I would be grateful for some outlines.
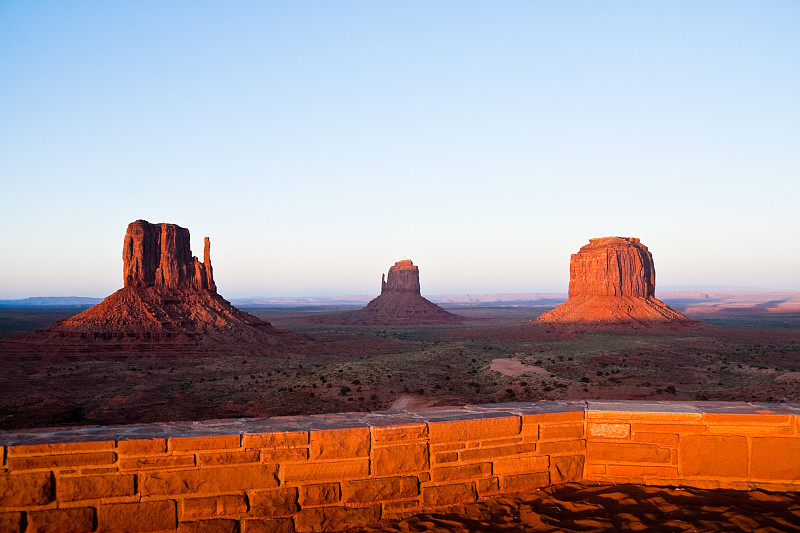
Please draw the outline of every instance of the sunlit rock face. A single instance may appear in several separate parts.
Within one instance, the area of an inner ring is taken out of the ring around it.
[[[129,224],[125,236],[123,250],[123,274],[125,287],[160,287],[176,289],[199,289],[216,290],[210,259],[210,239],[205,237],[204,262],[200,262],[197,257],[192,256],[190,246],[190,234],[188,229],[169,223],[152,224],[143,220],[138,220]]]
[[[644,323],[691,322],[688,318],[670,308],[655,297],[655,270],[652,255],[638,238],[615,237],[590,239],[590,243],[571,256],[570,267],[569,299],[563,304],[537,318],[539,322],[564,323]]]
[[[204,257],[202,262],[191,254],[189,230],[174,224],[164,223],[151,224],[143,219],[128,224],[123,245],[123,287],[92,308],[54,325],[47,331],[63,338],[79,338],[91,340],[136,340],[159,341],[178,338],[189,342],[256,343],[263,346],[291,344],[297,342],[306,343],[307,339],[293,333],[276,329],[267,322],[236,308],[217,293],[210,258],[210,240],[206,236],[204,244]]]
[[[392,292],[405,292],[420,295],[419,268],[413,264],[411,260],[402,260],[397,262],[389,269],[388,274],[382,278],[381,294]]]

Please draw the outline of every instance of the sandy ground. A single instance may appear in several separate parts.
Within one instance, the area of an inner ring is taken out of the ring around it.
[[[503,496],[471,504],[458,505],[441,512],[418,514],[402,520],[385,521],[350,531],[371,532],[420,532],[425,531],[448,532],[574,532],[627,531],[692,532],[777,532],[800,531],[800,493],[772,493],[760,490],[746,491],[685,489],[650,487],[626,484],[589,486],[577,484],[566,484],[520,494],[515,497]]]
[[[535,375],[548,377],[552,374],[543,368],[536,366],[522,364],[521,362],[515,359],[493,359],[490,366],[491,370],[495,371],[507,376],[514,377],[519,377],[525,375]]]

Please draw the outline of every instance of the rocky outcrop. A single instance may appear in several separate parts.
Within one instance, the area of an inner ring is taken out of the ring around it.
[[[123,275],[125,287],[161,287],[173,289],[203,289],[215,291],[216,287],[213,278],[210,256],[210,239],[205,237],[204,262],[200,262],[197,257],[192,256],[190,248],[190,234],[188,229],[169,223],[153,224],[143,220],[138,220],[129,224],[126,232],[123,249]]]
[[[191,254],[189,229],[168,223],[152,224],[142,219],[128,225],[123,246],[123,275],[124,287],[90,309],[54,325],[45,332],[61,338],[77,338],[86,340],[151,341],[179,340],[202,343],[210,341],[233,345],[255,343],[261,346],[282,345],[308,341],[303,337],[287,331],[278,330],[255,316],[237,309],[216,292],[210,258],[210,239],[205,237],[203,263]]]
[[[311,321],[319,323],[354,324],[365,325],[443,325],[460,323],[464,318],[448,312],[420,295],[419,268],[409,260],[402,260],[397,262],[389,269],[388,274],[382,276],[380,295],[368,303],[366,307],[357,311],[316,316]]]
[[[412,260],[402,260],[395,263],[389,270],[387,275],[382,275],[381,294],[389,292],[420,294],[419,270],[417,266],[413,265]]]
[[[538,322],[559,323],[641,323],[692,322],[687,317],[673,310],[655,297],[655,269],[651,253],[637,238],[607,237],[590,239],[590,243],[571,256],[570,267],[569,300],[561,305],[539,317]]]

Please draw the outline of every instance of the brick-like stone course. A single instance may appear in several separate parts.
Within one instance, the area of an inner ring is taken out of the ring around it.
[[[548,402],[438,408],[417,413],[358,413],[196,423],[48,431],[0,432],[3,463],[0,473],[0,531],[18,533],[36,531],[212,531],[250,533],[336,530],[517,491],[531,490],[551,484],[586,481],[739,489],[800,490],[800,406],[733,403],[627,402]]]

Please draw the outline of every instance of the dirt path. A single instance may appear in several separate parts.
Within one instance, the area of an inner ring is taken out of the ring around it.
[[[524,375],[534,375],[548,377],[551,375],[548,371],[543,368],[536,366],[526,365],[515,359],[504,359],[493,359],[489,369],[511,377],[518,377]]]

